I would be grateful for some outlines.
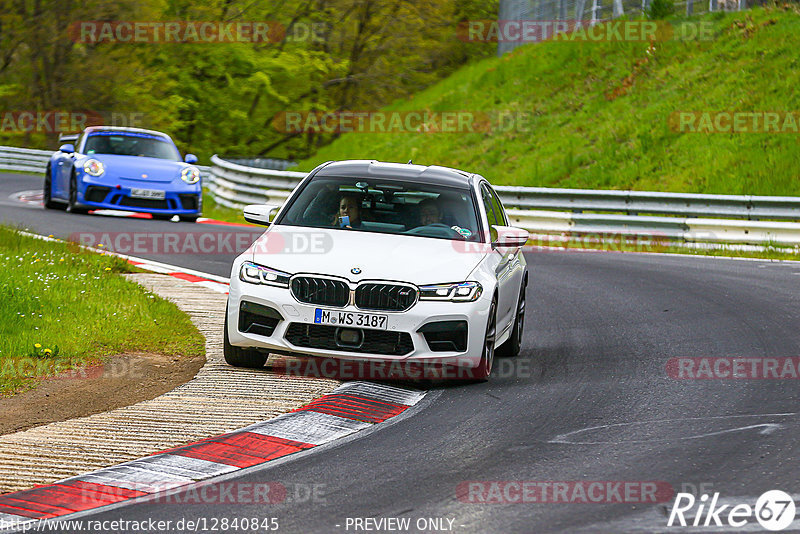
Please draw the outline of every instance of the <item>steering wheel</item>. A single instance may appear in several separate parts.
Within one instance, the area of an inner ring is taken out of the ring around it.
[[[464,236],[444,223],[434,223],[427,225],[419,226],[405,232],[405,234],[418,235],[424,235],[426,234],[434,236],[449,237],[453,237],[453,235],[463,238]],[[449,233],[447,235],[443,234],[445,230]]]

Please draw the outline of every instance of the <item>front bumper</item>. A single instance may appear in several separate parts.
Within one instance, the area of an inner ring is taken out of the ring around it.
[[[97,179],[84,175],[78,183],[77,200],[79,205],[94,209],[109,209],[170,215],[200,215],[202,210],[202,190],[199,184],[187,185],[177,185],[173,182],[134,182],[124,179],[114,180],[104,176]],[[132,197],[130,191],[135,188],[158,190],[165,192],[165,199],[145,199]]]
[[[228,304],[228,335],[231,345],[259,349],[280,354],[351,360],[365,360],[387,362],[417,362],[429,365],[442,365],[473,368],[478,366],[483,347],[491,297],[491,293],[485,292],[477,301],[469,302],[419,301],[406,312],[374,311],[361,310],[351,305],[344,308],[334,308],[300,303],[292,295],[289,289],[241,282],[238,278],[232,278],[230,288]],[[331,350],[295,345],[287,339],[287,334],[294,339],[290,330],[296,330],[298,325],[313,325],[317,307],[329,310],[384,314],[388,316],[386,332],[406,334],[410,337],[411,346],[409,351],[399,354],[360,352],[344,346]],[[444,321],[464,321],[467,326],[465,350],[433,350],[420,329],[429,324]],[[281,316],[270,335],[239,331],[239,316],[242,301],[269,308],[278,312]]]

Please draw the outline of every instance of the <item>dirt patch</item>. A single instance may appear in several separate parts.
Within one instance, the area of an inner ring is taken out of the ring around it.
[[[37,387],[11,397],[0,397],[0,435],[14,432],[49,423],[100,413],[157,397],[192,379],[205,362],[205,356],[201,355],[192,358],[148,353],[129,353],[111,357],[104,362],[90,367],[75,369],[41,381]]]

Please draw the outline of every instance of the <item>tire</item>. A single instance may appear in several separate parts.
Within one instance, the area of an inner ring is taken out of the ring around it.
[[[196,223],[198,219],[201,215],[197,214],[199,215],[180,215],[180,221],[183,222]]]
[[[505,358],[518,356],[521,348],[524,325],[524,320],[527,282],[527,278],[525,278],[522,283],[512,332],[508,340],[498,347],[496,352],[496,356]]]
[[[43,190],[43,205],[45,209],[65,209],[67,206],[52,199],[52,176],[50,163],[48,164],[46,169]]]
[[[168,221],[172,219],[173,215],[171,214],[151,214],[153,220],[161,220]]]
[[[495,348],[494,346],[496,334],[496,298],[494,298],[491,303],[488,316],[487,327],[479,365],[473,370],[474,378],[478,381],[484,382],[488,380],[491,373],[494,358]]]
[[[80,214],[84,214],[88,212],[88,209],[77,206],[77,184],[75,176],[73,172],[70,179],[69,198],[67,207],[67,211],[71,213]]]
[[[223,348],[224,359],[231,366],[245,368],[263,368],[268,358],[268,354],[259,351],[254,349],[245,349],[233,346],[229,343],[228,330],[227,307],[226,308],[226,315],[224,323]]]

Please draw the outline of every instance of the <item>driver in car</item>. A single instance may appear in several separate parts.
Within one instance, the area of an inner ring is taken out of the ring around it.
[[[435,224],[442,224],[441,215],[441,210],[436,200],[432,199],[425,199],[419,203],[419,211],[420,225],[425,226]]]

